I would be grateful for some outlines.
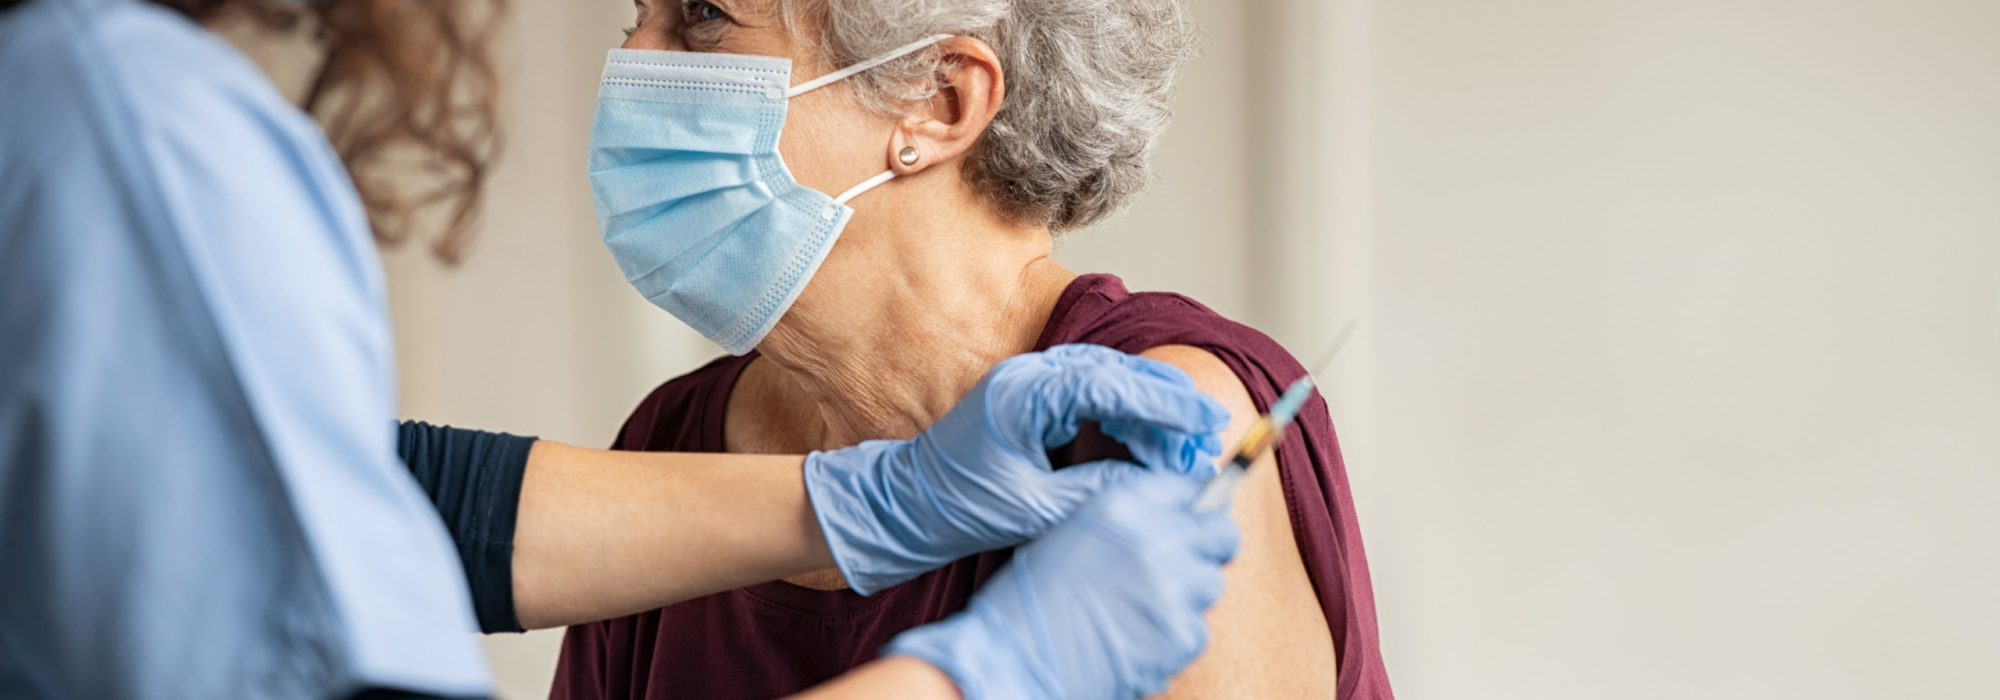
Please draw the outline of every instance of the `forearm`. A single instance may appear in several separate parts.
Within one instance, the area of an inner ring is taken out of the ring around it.
[[[957,700],[963,696],[951,679],[935,667],[915,658],[903,656],[893,656],[871,662],[802,693],[792,696],[793,700],[835,700],[889,698],[900,698],[908,700]]]
[[[541,440],[532,449],[521,491],[512,559],[514,604],[522,626],[532,629],[592,621],[630,614],[712,593],[834,565],[804,488],[801,456],[631,452],[592,450]]]

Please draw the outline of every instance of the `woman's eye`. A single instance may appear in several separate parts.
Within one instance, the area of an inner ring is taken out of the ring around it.
[[[636,32],[637,26],[633,26],[631,27],[627,27],[622,29],[623,35],[629,38]]]
[[[692,0],[684,4],[684,16],[689,24],[697,24],[713,20],[728,19],[728,15],[715,5],[704,0]]]

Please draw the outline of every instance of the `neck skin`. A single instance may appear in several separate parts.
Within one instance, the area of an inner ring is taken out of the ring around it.
[[[890,181],[850,202],[856,211],[824,263],[793,306],[759,345],[762,355],[791,380],[785,393],[811,400],[823,425],[807,438],[824,450],[871,439],[910,439],[937,420],[998,361],[1033,349],[1059,296],[1076,275],[1050,259],[1053,243],[1048,229],[1018,225],[1003,219],[962,182],[953,163]]]

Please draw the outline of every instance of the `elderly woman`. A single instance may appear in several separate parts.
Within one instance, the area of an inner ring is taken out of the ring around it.
[[[915,435],[940,418],[996,361],[1062,343],[1094,343],[1158,359],[1182,368],[1234,413],[1224,441],[1233,442],[1302,368],[1270,339],[1179,295],[1128,292],[1114,276],[1073,274],[1050,259],[1054,236],[1091,225],[1130,202],[1149,177],[1148,157],[1167,124],[1171,77],[1192,51],[1193,31],[1172,0],[639,0],[636,25],[607,63],[593,136],[591,171],[604,237],[640,292],[736,354],[661,385],[628,419],[616,446],[628,450],[793,453]],[[1211,613],[1212,644],[1171,687],[1172,698],[1389,698],[1367,570],[1342,462],[1324,403],[1315,399],[1277,452],[1258,466],[1232,506],[1244,534],[1240,556],[1227,571],[1227,592]],[[998,551],[964,559],[907,583],[876,591],[861,573],[827,570],[692,600],[647,613],[569,628],[553,693],[556,698],[773,697],[798,690],[874,658],[900,630],[949,617],[1008,555]]]

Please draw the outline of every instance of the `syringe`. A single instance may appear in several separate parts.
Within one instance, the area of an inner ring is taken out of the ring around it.
[[[1274,448],[1313,392],[1314,384],[1312,377],[1325,369],[1355,331],[1356,322],[1352,320],[1345,324],[1308,373],[1292,383],[1268,411],[1253,424],[1229,460],[1204,487],[1193,503],[1195,511],[1209,511],[1224,507],[1229,503],[1251,465]]]
[[[1273,449],[1312,393],[1314,385],[1311,376],[1306,375],[1293,382],[1265,415],[1259,417],[1239,443],[1234,454],[1205,485],[1193,503],[1194,511],[1208,511],[1218,509],[1227,505],[1240,485],[1250,466]]]

